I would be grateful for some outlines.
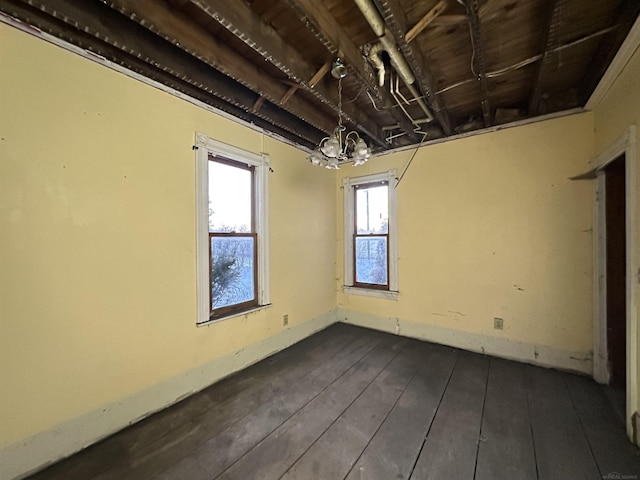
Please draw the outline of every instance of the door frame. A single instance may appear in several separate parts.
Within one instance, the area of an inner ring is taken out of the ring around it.
[[[626,253],[626,359],[627,366],[626,381],[626,412],[625,419],[627,434],[633,442],[633,416],[638,397],[637,372],[637,332],[638,326],[635,289],[637,277],[636,198],[636,176],[637,168],[636,145],[636,125],[630,125],[616,141],[594,158],[592,164],[597,175],[594,184],[594,238],[594,335],[593,378],[600,383],[608,383],[609,379],[607,342],[606,300],[606,230],[605,207],[605,181],[604,168],[623,154],[625,158],[625,183],[626,191],[625,198],[626,206],[625,219]]]

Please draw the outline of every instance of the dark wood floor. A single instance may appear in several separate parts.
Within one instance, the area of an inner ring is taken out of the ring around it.
[[[623,425],[600,388],[588,378],[512,362],[345,325],[337,324],[183,401],[32,477],[37,480],[70,479],[119,480],[308,479],[379,479],[514,480],[521,479],[640,479],[640,455],[626,438]]]

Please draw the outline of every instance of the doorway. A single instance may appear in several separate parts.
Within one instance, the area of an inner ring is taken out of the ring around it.
[[[605,177],[605,218],[606,272],[606,307],[608,366],[610,374],[609,383],[612,387],[624,389],[626,382],[626,247],[625,220],[626,216],[625,193],[625,159],[623,154],[607,165],[603,170]]]
[[[606,391],[622,421],[624,421],[626,406],[626,366],[627,362],[626,347],[626,291],[627,287],[626,268],[626,203],[625,158],[624,154],[607,164],[602,171],[604,176],[605,247],[606,279],[606,290],[605,294],[607,357],[607,366],[609,373],[609,387]]]
[[[640,446],[640,440],[634,432],[640,433],[640,418],[638,414],[638,371],[637,367],[638,323],[634,283],[637,270],[636,207],[636,127],[629,126],[621,137],[593,160],[593,175],[585,178],[595,178],[594,241],[594,337],[593,376],[597,382],[604,384],[625,424],[628,437]]]

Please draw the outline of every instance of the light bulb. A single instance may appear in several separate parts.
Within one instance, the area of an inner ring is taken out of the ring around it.
[[[336,170],[339,169],[338,161],[337,158],[330,158],[329,157],[328,162],[325,168],[330,169]]]
[[[308,159],[313,165],[318,166],[322,166],[323,164],[323,157],[319,150],[318,151],[317,149],[312,152],[308,158]]]
[[[329,137],[321,148],[322,153],[328,157],[333,158],[339,157],[340,149],[340,143],[338,139],[335,135],[331,135],[333,136]]]
[[[361,138],[359,138],[356,143],[355,146],[354,152],[356,152],[359,156],[363,157],[367,156],[368,147],[365,141]]]

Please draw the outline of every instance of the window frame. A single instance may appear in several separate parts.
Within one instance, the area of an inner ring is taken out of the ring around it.
[[[251,152],[213,139],[203,133],[196,133],[196,140],[194,148],[196,155],[196,277],[197,312],[196,325],[201,326],[267,307],[270,305],[269,265],[268,258],[269,245],[268,230],[268,177],[270,160],[268,155]],[[256,300],[235,305],[243,308],[218,309],[214,316],[211,311],[212,302],[211,295],[211,254],[209,224],[209,185],[208,170],[210,157],[231,163],[241,164],[253,169],[252,201],[253,205],[252,232],[256,237],[255,254],[256,260],[254,274],[256,293]]]
[[[358,233],[357,225],[358,223],[358,214],[357,195],[358,191],[377,186],[386,186],[387,190],[392,188],[386,180],[373,182],[352,184],[354,208],[353,209],[353,231],[351,236],[353,244],[353,286],[360,288],[390,291],[390,287],[389,270],[390,266],[389,237],[389,224],[387,227],[387,233],[370,233],[364,234]],[[384,284],[375,284],[363,282],[358,282],[356,272],[357,274],[356,247],[358,238],[368,238],[378,237],[385,237],[387,246],[386,264],[387,282]],[[388,215],[390,213],[388,208]]]
[[[223,157],[215,156],[210,153],[208,156],[208,165],[214,162],[231,167],[241,169],[250,172],[251,178],[250,187],[251,197],[250,202],[251,208],[250,231],[241,233],[235,232],[213,232],[209,230],[209,282],[211,291],[213,282],[212,274],[213,266],[213,258],[211,244],[213,238],[253,238],[254,242],[253,255],[253,280],[254,284],[253,293],[253,298],[247,301],[214,309],[213,304],[214,300],[211,295],[209,300],[210,310],[210,319],[213,320],[228,316],[236,313],[240,313],[258,306],[258,277],[259,273],[258,256],[258,235],[256,231],[256,208],[257,202],[255,188],[255,166],[233,160]]]
[[[397,213],[397,200],[395,187],[397,183],[396,169],[389,171],[360,177],[348,178],[343,178],[344,218],[344,282],[343,289],[344,293],[368,296],[389,299],[397,299],[398,292]],[[379,183],[387,182],[389,217],[387,240],[387,278],[388,286],[361,283],[355,282],[355,239],[357,235],[356,223],[355,198],[357,187]]]

